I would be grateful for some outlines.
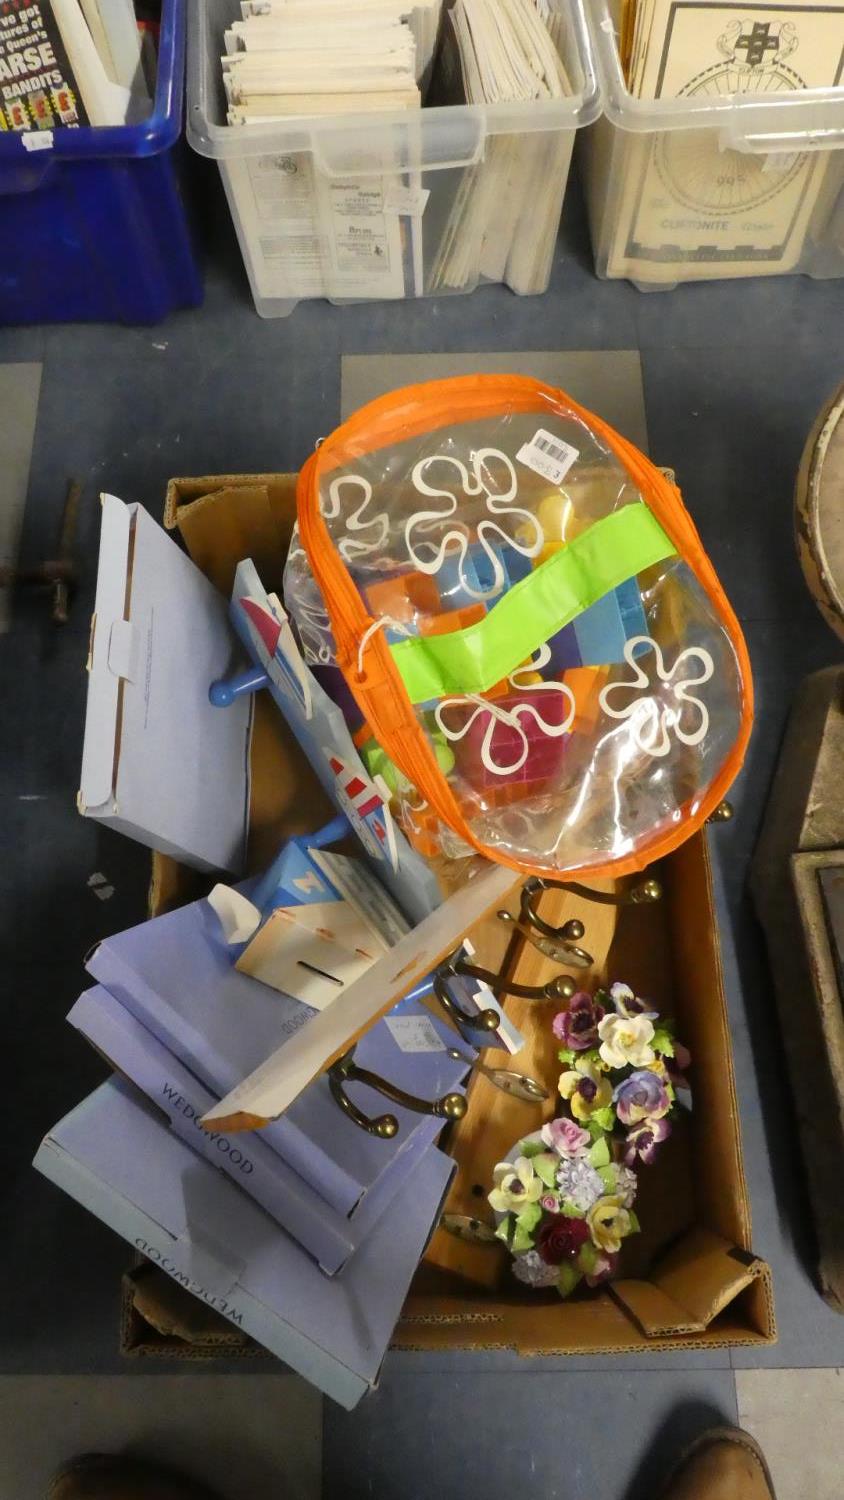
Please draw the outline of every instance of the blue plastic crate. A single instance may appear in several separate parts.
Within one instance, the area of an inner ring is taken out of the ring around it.
[[[142,123],[131,126],[56,128],[49,149],[28,150],[21,134],[0,134],[0,324],[90,320],[136,324],[156,324],[173,310],[202,302],[202,282],[177,171],[183,111],[186,31],[185,0],[163,0],[154,113]]]

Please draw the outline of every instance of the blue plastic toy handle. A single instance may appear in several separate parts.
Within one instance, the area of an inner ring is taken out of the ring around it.
[[[324,848],[350,835],[353,831],[350,823],[345,815],[340,813],[322,828],[311,834],[297,837],[295,841],[303,848]]]
[[[269,678],[263,668],[257,666],[248,668],[228,678],[216,680],[209,687],[209,699],[215,707],[228,707],[240,696],[260,690],[268,684]]]

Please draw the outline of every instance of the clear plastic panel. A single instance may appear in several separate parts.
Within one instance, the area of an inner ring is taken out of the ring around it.
[[[540,870],[575,869],[626,857],[694,812],[726,762],[741,725],[741,678],[734,647],[708,596],[654,518],[624,466],[597,433],[577,416],[538,397],[536,407],[468,421],[445,420],[392,445],[344,457],[332,439],[333,466],[322,481],[319,505],[334,544],[377,629],[384,630],[419,721],[474,836],[485,846]],[[418,791],[389,763],[352,702],[350,726],[373,773],[385,774],[407,835],[426,853],[457,853]],[[325,666],[333,662],[335,650],[327,612],[297,537],[288,561],[283,592],[310,661]]]

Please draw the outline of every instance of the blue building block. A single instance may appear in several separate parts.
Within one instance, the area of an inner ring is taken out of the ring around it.
[[[569,623],[548,640],[548,645],[551,651],[551,657],[547,667],[543,669],[546,675],[556,677],[568,670],[583,665],[574,624]]]
[[[510,588],[532,571],[532,560],[508,544],[491,543],[491,549],[497,557],[505,575],[505,588]],[[487,551],[479,544],[473,544],[469,550],[474,562],[475,570],[481,588],[489,590],[491,598],[495,580],[493,566]]]
[[[624,581],[615,591],[625,636],[627,640],[640,635],[647,636],[649,631],[637,579],[633,577]]]
[[[436,575],[440,598],[444,612],[464,608],[482,601],[480,597],[483,590],[476,567],[476,556],[479,551],[483,555],[483,549],[474,544],[468,548],[466,555],[462,557],[458,550],[447,553]]]
[[[450,609],[462,608],[480,602],[489,605],[517,582],[532,571],[531,560],[506,543],[487,543],[498,559],[504,574],[503,584],[495,591],[495,571],[487,547],[477,542],[470,545],[464,558],[456,551],[448,553],[436,575],[442,603]]]
[[[603,597],[585,611],[573,622],[582,664],[586,666],[609,664],[624,661],[624,645],[627,640],[616,590]]]

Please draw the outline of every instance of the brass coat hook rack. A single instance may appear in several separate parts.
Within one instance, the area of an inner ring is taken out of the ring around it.
[[[388,1114],[372,1117],[368,1116],[350,1099],[345,1087],[349,1082],[359,1082],[367,1085],[393,1103],[417,1113],[430,1115],[447,1120],[457,1120],[465,1116],[467,1105],[463,1094],[450,1092],[437,1099],[429,1100],[410,1094],[370,1070],[361,1067],[355,1062],[353,1048],[328,1069],[329,1086],[334,1100],[347,1116],[361,1129],[382,1139],[393,1139],[398,1131],[398,1121],[394,1115]]]

